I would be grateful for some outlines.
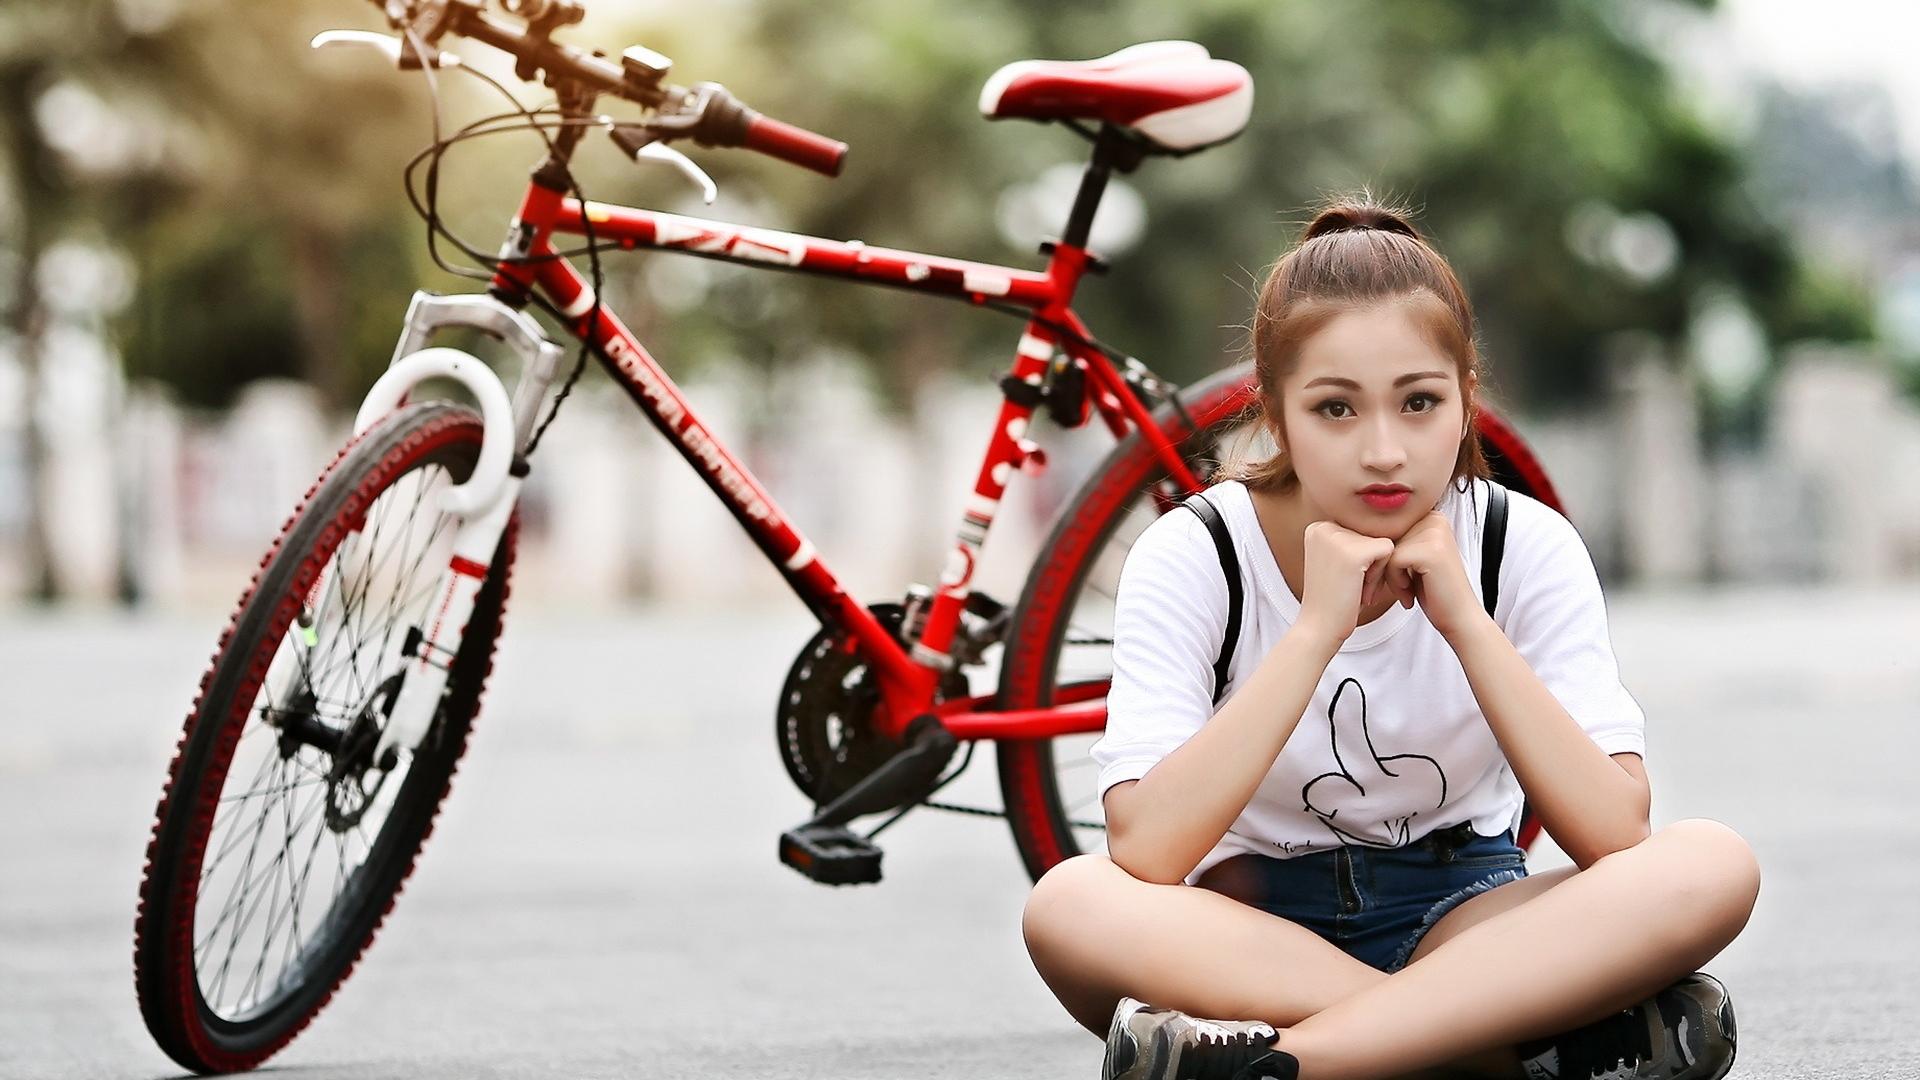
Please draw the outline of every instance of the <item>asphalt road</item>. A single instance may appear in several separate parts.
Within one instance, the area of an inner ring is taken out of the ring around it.
[[[1028,884],[1001,823],[922,811],[889,830],[884,883],[840,890],[813,885],[776,861],[775,837],[807,812],[774,755],[771,706],[789,660],[811,629],[797,605],[771,612],[566,617],[553,612],[510,618],[493,689],[441,823],[386,929],[333,1004],[270,1068],[287,1076],[892,1078],[1093,1076],[1100,1044],[1070,1021],[1031,969],[1017,927]],[[1656,825],[1689,815],[1720,818],[1750,838],[1763,864],[1763,891],[1748,931],[1708,967],[1735,993],[1742,1041],[1735,1078],[1920,1078],[1920,797],[1912,770],[1920,766],[1920,586],[1868,592],[1786,591],[1614,595],[1612,626],[1629,686],[1647,710]],[[131,929],[140,862],[169,751],[224,615],[13,614],[0,618],[0,1077],[177,1076],[141,1026],[131,982]],[[994,801],[992,754],[978,754],[960,800]],[[1561,860],[1538,852],[1535,870]]]

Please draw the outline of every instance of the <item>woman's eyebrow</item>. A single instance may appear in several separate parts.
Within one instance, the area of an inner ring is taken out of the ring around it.
[[[1305,384],[1303,389],[1308,389],[1321,384],[1328,384],[1356,390],[1361,388],[1359,383],[1353,380],[1332,376],[1322,376]],[[1404,374],[1394,380],[1393,386],[1397,388],[1403,385],[1429,378],[1446,378],[1446,373],[1437,371],[1424,371]]]

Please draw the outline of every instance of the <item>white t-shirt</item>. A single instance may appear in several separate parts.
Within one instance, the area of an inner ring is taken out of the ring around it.
[[[1518,825],[1524,796],[1453,652],[1417,603],[1411,609],[1397,604],[1354,631],[1328,665],[1300,722],[1242,814],[1185,879],[1191,884],[1214,864],[1245,851],[1283,858],[1347,845],[1404,846],[1431,831],[1471,820],[1475,832],[1492,837]],[[1113,784],[1142,777],[1212,716],[1212,670],[1227,623],[1228,592],[1211,535],[1196,514],[1177,507],[1149,524],[1127,553],[1117,585],[1112,677],[1105,734],[1091,747],[1101,797]],[[1495,621],[1568,713],[1605,753],[1644,752],[1644,712],[1620,681],[1596,569],[1580,535],[1566,518],[1535,498],[1511,489]],[[1244,581],[1242,621],[1223,706],[1298,617],[1301,607],[1279,570],[1244,483],[1225,480],[1206,491],[1230,528]],[[1481,551],[1489,484],[1475,479],[1468,494],[1451,485],[1438,506],[1452,525],[1475,596],[1480,596]]]

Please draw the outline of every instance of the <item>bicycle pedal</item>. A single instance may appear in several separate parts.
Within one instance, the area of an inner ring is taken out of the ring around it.
[[[804,825],[782,834],[779,845],[780,860],[816,882],[832,885],[876,883],[881,880],[881,850],[866,839],[839,825]]]

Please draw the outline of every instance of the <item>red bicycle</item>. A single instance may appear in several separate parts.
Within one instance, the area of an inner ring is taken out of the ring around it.
[[[477,0],[375,0],[399,36],[332,30],[314,43],[375,45],[428,80],[463,66],[438,43],[455,34],[511,53],[520,79],[544,78],[556,103],[489,117],[442,138],[436,96],[434,144],[408,167],[408,190],[437,238],[453,242],[433,208],[438,155],[458,140],[504,130],[538,131],[547,144],[497,256],[459,246],[483,266],[484,293],[415,296],[390,367],[368,392],[351,438],[294,512],[246,591],[200,685],[157,809],[135,928],[136,985],[143,1015],[158,1044],[181,1065],[206,1072],[252,1068],[285,1045],[319,1011],[364,951],[411,871],[466,744],[502,625],[515,549],[517,494],[545,429],[591,354],[702,477],[822,624],[792,665],[776,708],[776,740],[792,780],[815,806],[810,819],[780,837],[779,857],[815,881],[839,885],[880,879],[879,831],[918,805],[1005,817],[1029,875],[1104,842],[1088,747],[1103,729],[1114,584],[1127,549],[1145,525],[1241,455],[1264,454],[1250,366],[1235,366],[1181,390],[1093,336],[1071,308],[1079,281],[1099,265],[1086,240],[1107,180],[1153,156],[1182,156],[1238,135],[1252,107],[1247,71],[1189,42],[1148,42],[1091,62],[1013,62],[990,78],[979,102],[986,116],[1059,122],[1091,140],[1093,154],[1065,227],[1038,272],[591,202],[579,192],[568,163],[585,134],[600,128],[638,160],[673,164],[712,192],[711,182],[669,142],[745,147],[833,176],[847,147],[750,110],[716,83],[672,86],[667,58],[638,46],[613,59],[551,40],[583,13],[575,0],[503,0],[515,21],[488,14]],[[899,600],[863,604],[847,594],[819,554],[691,407],[657,361],[599,299],[599,254],[645,248],[892,286],[1016,314],[1025,321],[970,499],[938,586],[911,586]],[[1059,516],[1012,607],[969,587],[974,565],[1013,474],[1045,464],[1031,427],[1040,412],[1064,429],[1101,420],[1118,441]],[[1486,409],[1480,421],[1499,482],[1559,507],[1541,466],[1506,422]],[[931,799],[987,740],[995,743],[1004,810],[951,806]],[[513,393],[475,356],[428,342],[447,328],[480,329],[524,361]],[[541,308],[582,343],[572,374],[550,395],[564,353],[527,309]],[[408,399],[427,378],[456,379],[478,404]],[[966,675],[998,650],[998,692],[971,696]],[[637,103],[643,117],[623,122],[593,112],[601,97]],[[853,821],[891,815],[863,834]],[[426,164],[424,196],[411,178]]]

